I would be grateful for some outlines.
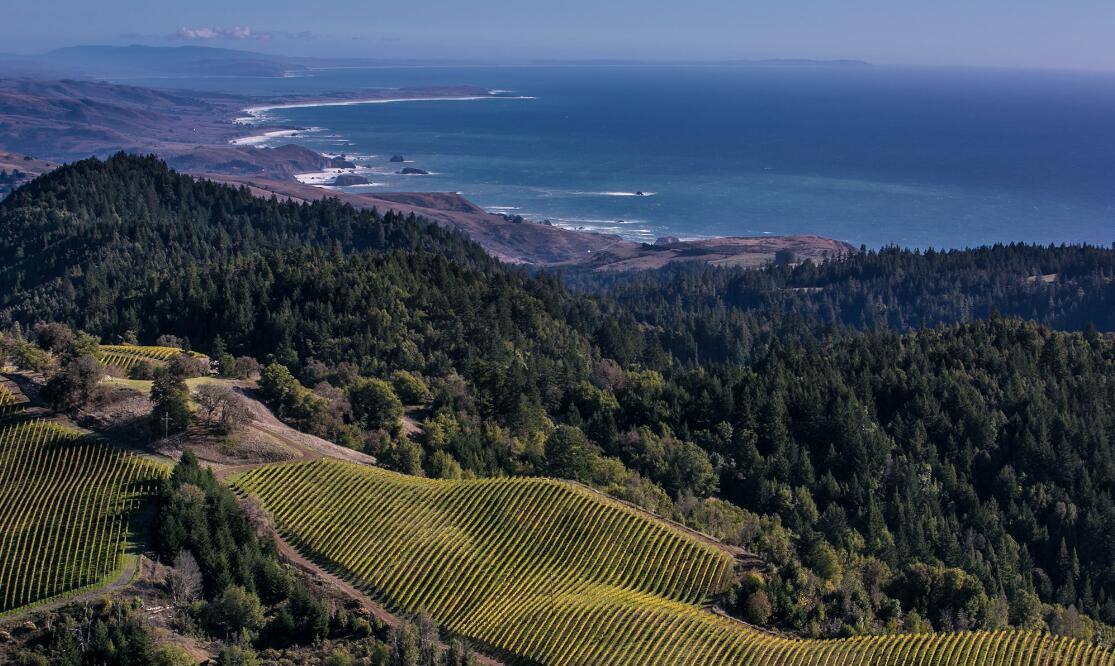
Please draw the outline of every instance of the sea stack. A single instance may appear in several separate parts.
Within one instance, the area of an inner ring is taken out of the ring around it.
[[[340,187],[358,185],[366,185],[371,182],[363,176],[352,174],[340,174],[332,181],[331,185]]]

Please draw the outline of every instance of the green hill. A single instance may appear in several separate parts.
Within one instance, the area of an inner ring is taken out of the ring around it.
[[[406,612],[428,611],[444,627],[525,663],[598,665],[649,664],[1107,664],[1115,656],[1095,645],[1038,632],[971,632],[861,637],[845,640],[789,640],[712,612],[704,605],[724,586],[734,560],[724,549],[625,505],[569,483],[547,479],[428,480],[338,461],[317,461],[256,469],[235,481],[236,488],[257,496],[275,515],[281,530],[307,554]]]
[[[0,506],[5,508],[0,520],[0,613],[105,581],[123,566],[124,549],[129,536],[130,520],[145,498],[151,494],[163,471],[155,464],[123,452],[60,425],[40,420],[21,420],[0,426]]]

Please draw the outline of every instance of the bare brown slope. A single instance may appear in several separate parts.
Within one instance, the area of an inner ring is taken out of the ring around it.
[[[637,244],[614,236],[585,232],[577,232],[529,222],[516,223],[486,212],[454,193],[388,193],[372,195],[346,193],[293,182],[261,178],[233,176],[222,174],[203,174],[207,178],[220,182],[246,186],[259,196],[276,196],[297,201],[312,201],[332,196],[359,208],[397,211],[405,215],[414,214],[442,225],[460,229],[494,256],[506,262],[537,265],[549,265],[570,262],[603,250],[618,248],[632,252]]]
[[[487,212],[455,193],[400,193],[354,194],[286,181],[205,173],[211,180],[249,187],[258,196],[273,196],[300,201],[310,201],[333,196],[360,208],[375,208],[382,212],[394,210],[404,214],[413,214],[463,231],[495,257],[507,262],[540,266],[585,267],[602,271],[626,271],[655,269],[678,261],[699,261],[715,265],[754,267],[771,262],[779,250],[788,249],[799,259],[821,259],[855,252],[854,248],[846,243],[818,236],[768,236],[752,238],[726,238],[679,242],[654,246],[633,242],[614,235],[572,230],[527,221],[515,222]]]
[[[103,157],[118,151],[155,153],[176,169],[189,172],[206,171],[292,180],[295,173],[320,171],[333,161],[310,149],[295,145],[266,148],[229,144],[232,139],[284,127],[247,126],[234,122],[246,106],[403,97],[447,97],[483,94],[473,87],[448,87],[366,91],[326,97],[287,96],[268,98],[251,98],[225,94],[173,92],[86,80],[48,80],[0,78],[0,148],[57,161],[69,161],[95,155]]]

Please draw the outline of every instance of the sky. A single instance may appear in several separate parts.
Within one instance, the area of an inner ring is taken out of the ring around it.
[[[1115,70],[1115,2],[1109,0],[670,0],[331,0],[324,2],[276,0],[198,0],[163,2],[150,0],[0,0],[0,53],[39,53],[57,47],[87,44],[207,45],[283,54],[346,57],[511,60],[566,59],[707,60],[771,58],[858,59],[880,64],[961,65]]]

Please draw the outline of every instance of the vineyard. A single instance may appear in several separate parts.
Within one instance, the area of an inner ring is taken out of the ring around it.
[[[157,365],[165,363],[176,355],[185,353],[198,358],[208,358],[196,352],[185,352],[180,349],[172,347],[128,345],[99,345],[100,359],[103,365],[117,367],[125,371],[129,370],[141,361],[147,361]]]
[[[17,413],[21,410],[22,406],[16,396],[4,386],[0,385],[0,420]]]
[[[233,481],[238,490],[257,496],[274,515],[280,529],[300,550],[405,613],[426,610],[444,627],[499,652],[543,664],[988,664],[1115,664],[1113,653],[1083,642],[1038,632],[1007,631],[869,636],[830,641],[796,640],[761,631],[707,609],[706,602],[727,583],[734,558],[721,548],[634,509],[573,484],[545,479],[430,480],[332,460],[323,460],[258,468]]]
[[[0,613],[101,582],[120,568],[129,529],[129,518],[145,496],[153,491],[160,472],[158,465],[120,451],[60,425],[41,420],[21,420],[0,425],[0,505],[5,509],[0,517]]]

